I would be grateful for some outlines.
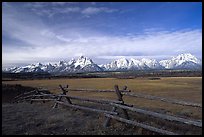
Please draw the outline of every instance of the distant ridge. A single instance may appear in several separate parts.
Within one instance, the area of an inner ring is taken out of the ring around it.
[[[144,58],[139,60],[140,59],[132,59],[134,58],[129,59],[123,58],[115,60],[107,64],[101,65],[100,66],[95,63],[91,59],[87,57],[81,56],[77,59],[72,59],[69,61],[60,61],[57,63],[53,65],[49,63],[45,64],[39,63],[35,64],[31,64],[26,66],[7,68],[1,71],[6,72],[15,73],[34,72],[38,72],[59,73],[67,73],[86,72],[90,72],[111,71],[119,71],[124,70],[122,71],[131,70],[141,70],[162,69],[178,69],[197,70],[201,70],[202,68],[202,61],[197,58],[191,54],[189,53],[183,53],[168,60],[164,60],[158,61],[154,59],[148,59]]]

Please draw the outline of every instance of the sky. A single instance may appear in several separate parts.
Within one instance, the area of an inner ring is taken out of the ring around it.
[[[164,59],[184,53],[190,53],[198,58],[202,58],[202,2],[2,2],[2,67],[15,66],[23,64],[54,62],[64,60],[68,61],[73,58],[77,58],[82,55],[91,58],[96,64],[104,64],[116,59],[123,57],[127,58],[145,58]]]

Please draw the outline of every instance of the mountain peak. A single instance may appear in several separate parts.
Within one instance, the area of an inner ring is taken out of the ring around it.
[[[36,63],[35,66],[42,66],[42,64],[40,63]]]
[[[73,58],[67,63],[70,65],[71,65],[77,61]]]
[[[64,62],[65,61],[59,61],[59,63],[61,66]]]
[[[76,61],[74,65],[75,67],[79,67],[82,68],[86,66],[87,65],[89,65],[94,64],[92,60],[89,58],[84,56],[80,56]]]
[[[189,53],[183,53],[179,55],[176,57],[180,56],[178,57],[196,57]]]
[[[83,55],[82,54],[79,58],[79,59],[88,58],[86,57]]]
[[[177,56],[172,58],[173,60],[177,60],[182,61],[182,63],[186,61],[191,61],[195,63],[199,63],[199,61],[196,57],[189,53],[183,53]]]
[[[191,54],[189,53],[183,53],[174,57],[171,58],[173,59],[165,60],[160,61],[160,64],[166,68],[171,69],[179,66],[183,64],[186,64],[186,62],[191,62],[195,63],[200,65],[201,63],[201,61]],[[193,63],[189,63],[191,64]]]
[[[123,57],[119,59],[117,60],[119,61],[126,61],[128,60],[124,57]]]

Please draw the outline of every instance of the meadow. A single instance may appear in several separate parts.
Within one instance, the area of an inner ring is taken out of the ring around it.
[[[126,85],[131,92],[143,93],[147,94],[176,99],[187,101],[189,102],[202,103],[202,77],[162,77],[158,79],[153,80],[147,77],[142,78],[127,79],[109,78],[88,78],[66,79],[68,78],[62,79],[52,79],[30,80],[4,81],[1,83],[10,84],[21,84],[22,86],[39,87],[45,88],[49,90],[54,93],[62,93],[59,87],[59,83],[64,86],[68,84],[70,89],[109,89],[114,90],[114,85],[119,85],[120,90]],[[190,117],[197,119],[202,119],[202,110],[199,108],[184,106],[157,101],[149,100],[140,98],[124,96],[124,102],[133,104],[138,107],[152,110],[160,112]],[[67,94],[73,95],[77,95],[85,97],[104,98],[116,99],[116,93],[87,92],[83,92],[71,91]]]

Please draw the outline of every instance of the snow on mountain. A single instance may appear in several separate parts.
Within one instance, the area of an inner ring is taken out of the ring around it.
[[[82,56],[81,57],[80,56],[74,64],[75,68],[80,67],[78,68],[82,68],[86,66],[87,65],[93,64],[93,61],[90,59],[86,57]]]
[[[163,69],[163,65],[162,67],[159,62],[157,60],[153,59],[146,59],[144,58],[140,61],[145,62],[143,63],[149,67],[149,68],[154,69]]]
[[[146,63],[141,61],[141,60],[131,58],[129,62],[129,69],[134,70],[140,70],[149,69],[149,67],[145,64]]]
[[[188,61],[184,62],[180,65],[174,68],[175,69],[181,69],[194,70],[202,70],[202,65],[201,64],[197,64],[191,61]]]
[[[54,65],[56,66],[52,71],[52,73],[62,73],[66,72],[70,73],[75,72],[83,72],[98,71],[102,71],[102,69],[90,59],[86,57],[82,56],[80,56],[77,60],[73,59],[72,59],[68,62],[64,61],[60,61],[59,64]]]
[[[42,72],[44,71],[40,68],[43,66],[41,63],[36,63],[38,64],[33,64],[21,67],[15,67],[8,69],[7,68],[8,72],[18,73],[27,72]]]
[[[159,62],[153,59],[146,59],[144,58],[140,60],[131,58],[130,60],[123,58],[121,59],[120,59],[113,61],[110,63],[103,66],[106,70],[136,70],[153,69],[160,69],[164,68],[159,64]]]
[[[50,73],[55,73],[60,72],[65,70],[68,64],[68,62],[64,61],[59,61],[59,62],[53,65],[54,66],[53,69],[50,70]]]
[[[74,72],[85,72],[98,71],[102,71],[102,69],[89,58],[82,56],[80,56],[76,61],[73,61],[72,65],[71,63],[71,67],[72,67]]]
[[[68,65],[72,65],[77,62],[75,60],[73,57],[68,63]]]
[[[145,58],[141,59],[134,59],[132,58],[128,60],[129,59],[124,58],[118,59],[107,64],[103,65],[98,65],[95,63],[89,58],[82,56],[81,56],[77,59],[73,59],[73,58],[69,61],[59,61],[58,63],[54,64],[53,65],[49,63],[45,64],[38,63],[20,67],[16,67],[8,68],[2,71],[15,73],[30,72],[38,72],[59,73],[65,73],[82,72],[103,71],[109,71],[130,70],[138,70],[159,69],[202,69],[202,62],[194,56],[189,53],[185,53],[187,54],[181,54],[168,60],[164,60],[158,61],[154,59],[149,59]]]
[[[99,71],[103,71],[103,69],[96,64],[89,64],[85,66],[82,68],[83,73],[84,72],[88,72]]]
[[[161,65],[167,69],[170,69],[175,68],[181,65],[186,62],[192,62],[196,64],[199,64],[200,66],[201,62],[201,61],[194,56],[189,53],[185,53],[187,54],[181,54],[175,57],[171,57],[173,58],[169,60],[162,60],[159,62],[160,64]],[[189,65],[188,67],[190,67]]]
[[[129,64],[129,61],[127,59],[123,58],[113,61],[110,63],[103,66],[106,70],[114,70],[123,69],[127,69]]]
[[[19,73],[26,72],[43,72],[56,73],[73,72],[79,72],[96,71],[102,71],[102,69],[90,59],[86,57],[82,56],[77,59],[78,60],[72,59],[68,62],[66,61],[60,61],[57,63],[53,65],[49,63],[47,64],[40,64],[42,63],[33,64],[21,67],[15,67],[7,69],[4,70],[7,72]]]

